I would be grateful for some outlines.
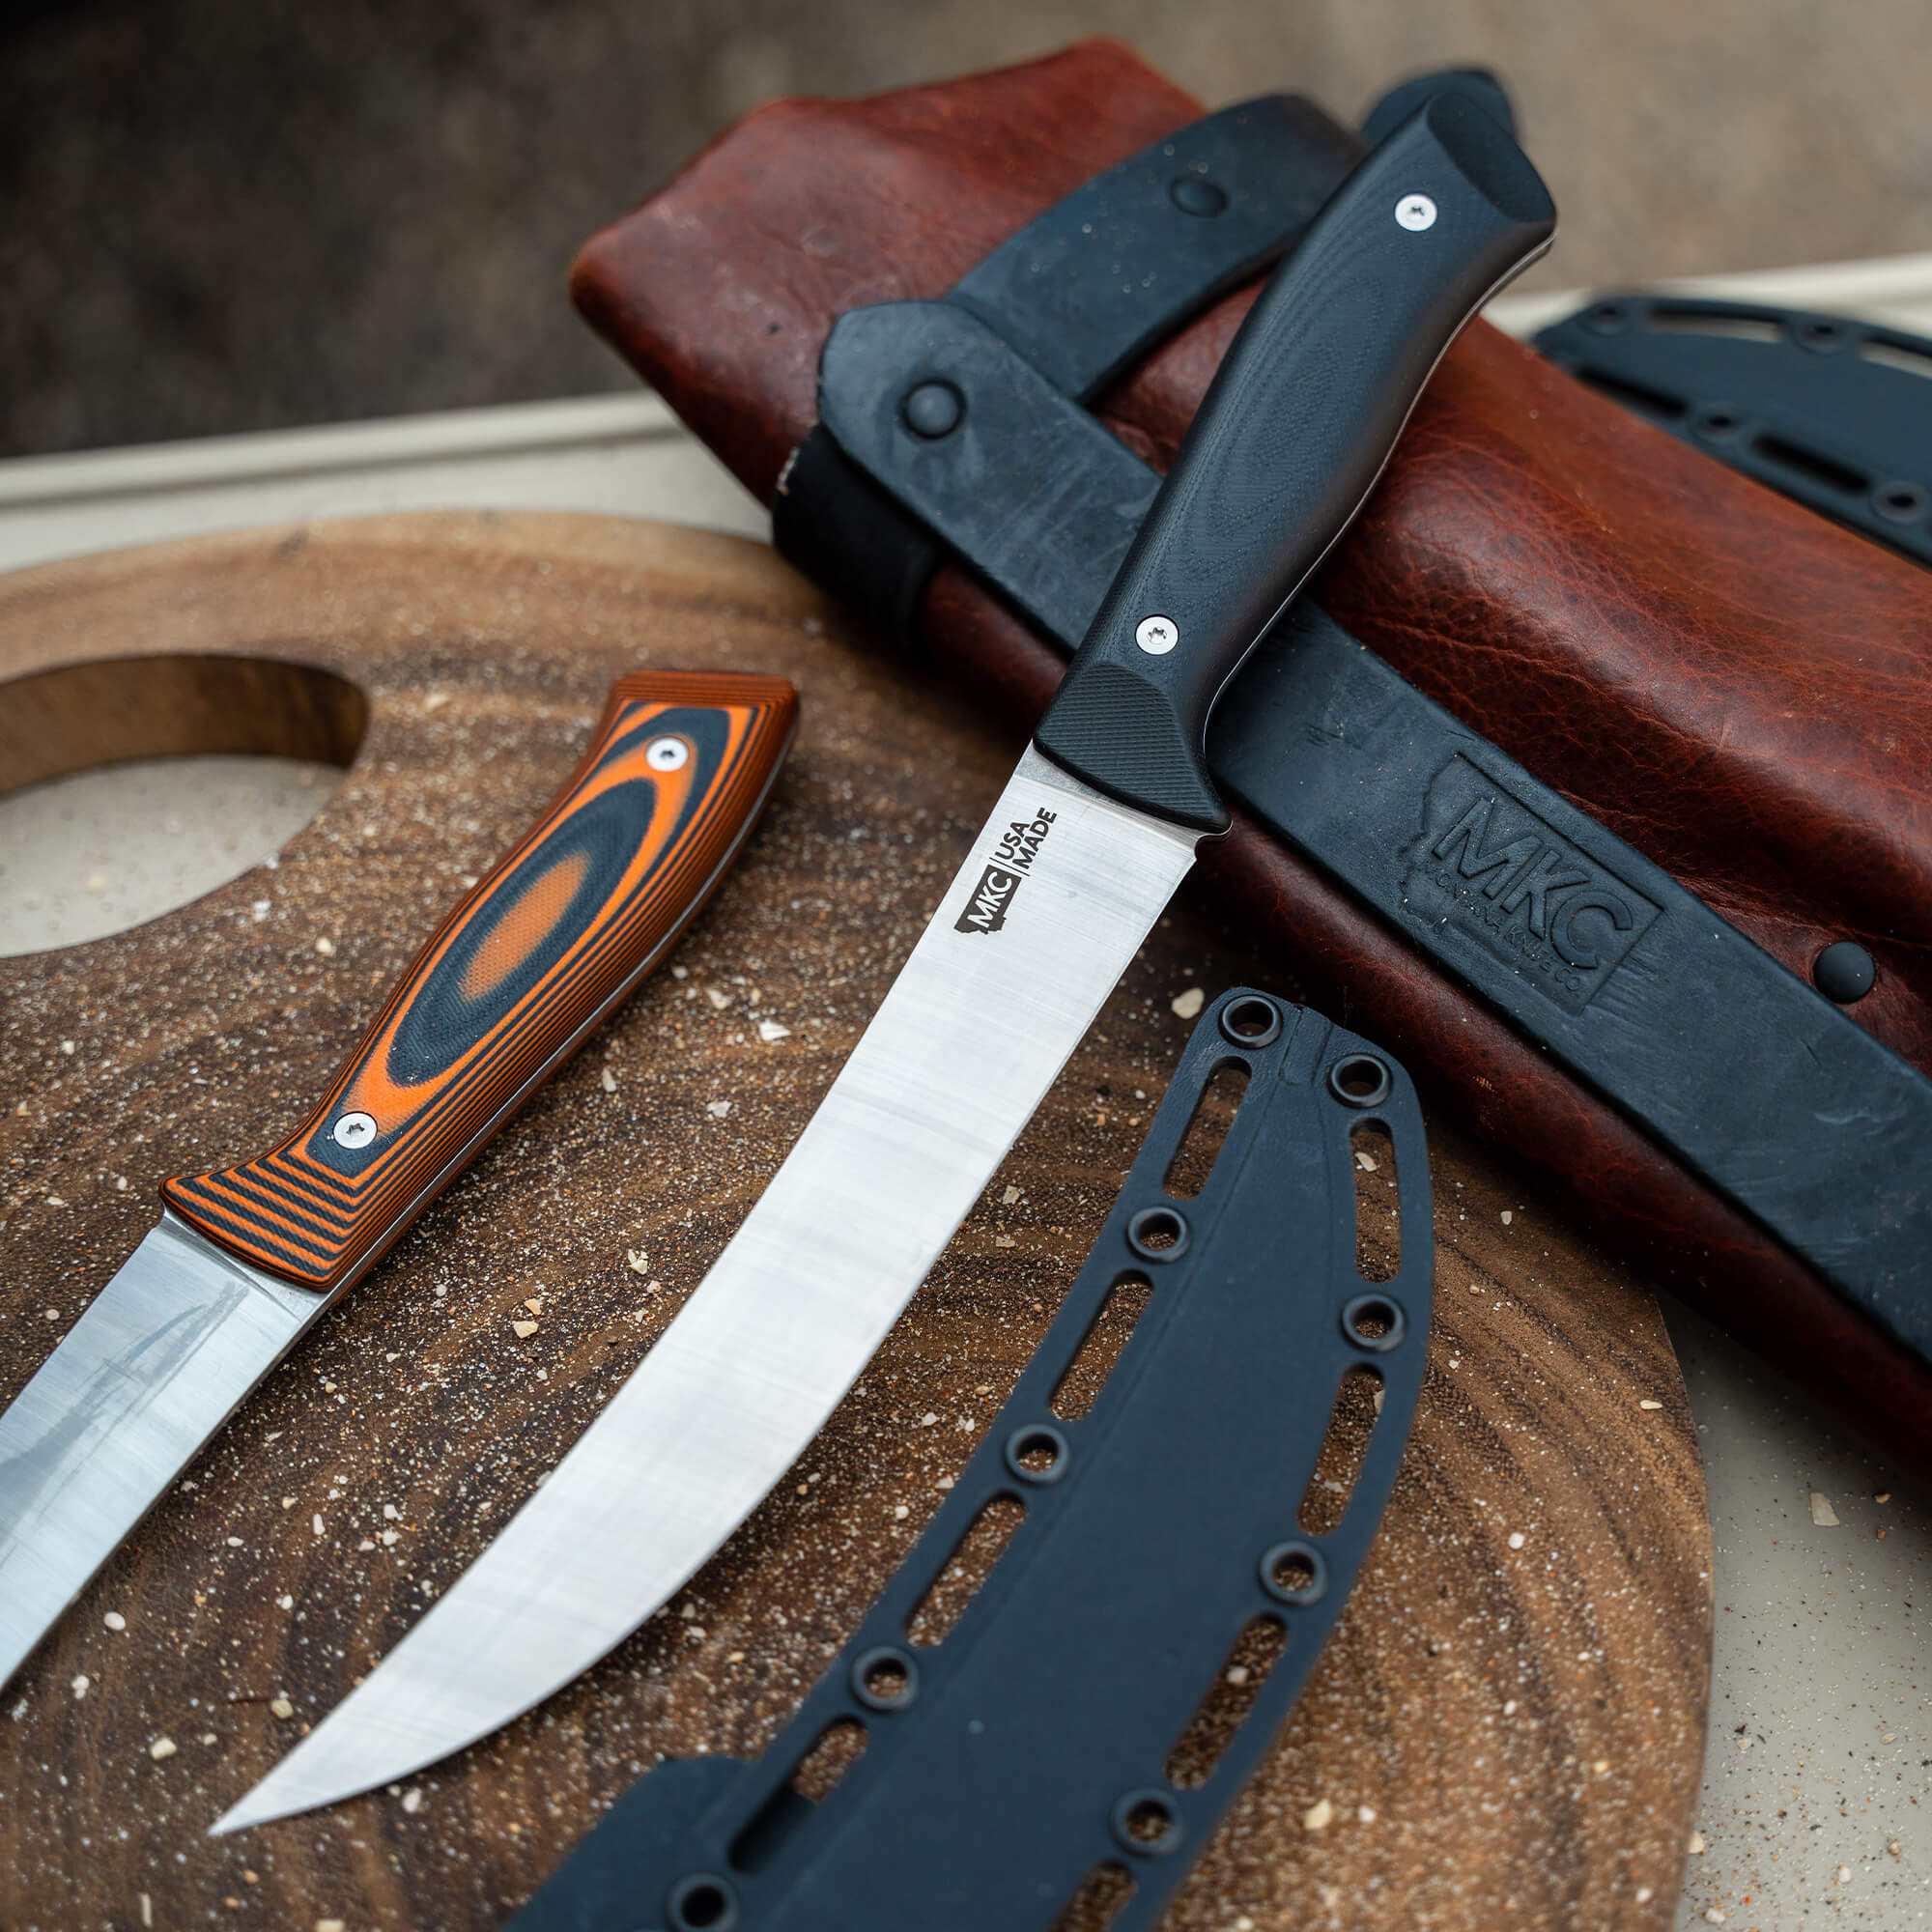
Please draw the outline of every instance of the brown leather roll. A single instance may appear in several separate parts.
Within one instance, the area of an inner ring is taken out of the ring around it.
[[[1878,961],[1879,983],[1851,1015],[1920,1069],[1932,1071],[1932,579],[1637,420],[1480,322],[1438,368],[1381,484],[1327,568],[1320,594],[1332,613],[1412,682],[1650,857],[1798,974],[1833,940],[1857,938]],[[578,306],[757,495],[770,501],[785,458],[812,424],[818,353],[836,315],[865,303],[939,296],[1013,232],[1093,175],[1198,117],[1201,107],[1118,44],[1096,40],[1023,67],[859,100],[785,100],[749,118],[582,252],[572,281]],[[1932,1468],[1932,1374],[1788,1252],[1453,979],[1418,958],[1371,914],[1285,845],[1244,822],[1210,860],[1214,877],[1278,933],[1309,990],[1379,1037],[1662,1278],[1923,1467]],[[1037,720],[1063,669],[1061,658],[961,569],[942,568],[921,611],[926,645],[1022,725]],[[1139,455],[1167,464],[1253,292],[1230,297],[1152,355],[1100,403],[1099,415]],[[1897,1158],[1922,1169],[1932,1150],[1904,1148]]]

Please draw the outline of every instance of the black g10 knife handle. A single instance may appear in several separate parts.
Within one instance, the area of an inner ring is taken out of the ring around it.
[[[1382,142],[1330,199],[1244,321],[1035,739],[1040,750],[1082,780],[1129,806],[1209,835],[1225,832],[1230,818],[1208,777],[1204,747],[1209,712],[1225,682],[1341,534],[1373,486],[1435,362],[1481,302],[1548,247],[1556,216],[1541,178],[1502,127],[1468,97],[1447,93],[1429,101]]]

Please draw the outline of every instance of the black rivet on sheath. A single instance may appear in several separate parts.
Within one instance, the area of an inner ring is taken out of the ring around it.
[[[1182,1830],[1171,1794],[1154,1789],[1126,1792],[1114,1805],[1110,1821],[1115,1838],[1125,1851],[1148,1858],[1164,1856],[1174,1851],[1181,1841]]]
[[[1387,1065],[1376,1056],[1366,1053],[1351,1053],[1337,1062],[1329,1071],[1328,1084],[1334,1095],[1349,1106],[1363,1109],[1378,1106],[1388,1098],[1393,1089],[1393,1079]]]
[[[1855,1003],[1870,992],[1875,982],[1876,971],[1873,957],[1863,947],[1846,939],[1828,946],[1816,957],[1812,970],[1814,983],[1819,991],[1838,1005]]]
[[[1057,1483],[1065,1475],[1069,1460],[1068,1445],[1065,1435],[1049,1425],[1024,1425],[1010,1434],[1004,1452],[1006,1462],[1012,1473],[1025,1481],[1041,1486]]]
[[[740,1923],[740,1909],[734,1889],[724,1880],[708,1872],[689,1875],[672,1888],[665,1908],[673,1932],[729,1932]]]
[[[850,1681],[853,1693],[867,1708],[883,1713],[897,1712],[910,1707],[917,1695],[920,1682],[917,1667],[911,1656],[895,1647],[880,1647],[862,1654],[851,1666]]]
[[[929,381],[920,384],[909,392],[902,405],[902,417],[907,427],[922,438],[937,440],[949,435],[958,426],[966,412],[963,395],[952,384],[942,381]]]
[[[1210,217],[1222,213],[1228,206],[1228,194],[1214,183],[1194,175],[1182,175],[1171,185],[1170,195],[1175,205],[1183,213],[1197,217]]]

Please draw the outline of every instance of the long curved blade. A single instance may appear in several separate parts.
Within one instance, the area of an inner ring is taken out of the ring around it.
[[[796,1459],[859,1375],[1034,1111],[1193,861],[1195,837],[1107,801],[1030,750],[884,1004],[771,1184],[671,1326],[539,1492],[376,1672],[213,1829],[222,1833],[335,1801],[403,1776],[492,1732],[580,1673],[654,1612],[739,1525]]]
[[[167,1212],[144,1239],[0,1418],[0,1683],[5,1681],[185,1464],[326,1306],[327,1297],[273,1279],[224,1254]]]

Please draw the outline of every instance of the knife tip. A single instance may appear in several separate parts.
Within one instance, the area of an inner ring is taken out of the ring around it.
[[[224,1835],[282,1817],[307,1807],[298,1804],[292,1805],[278,1804],[271,1798],[264,1798],[271,1780],[264,1780],[225,1812],[208,1829],[207,1835],[212,1837]]]

